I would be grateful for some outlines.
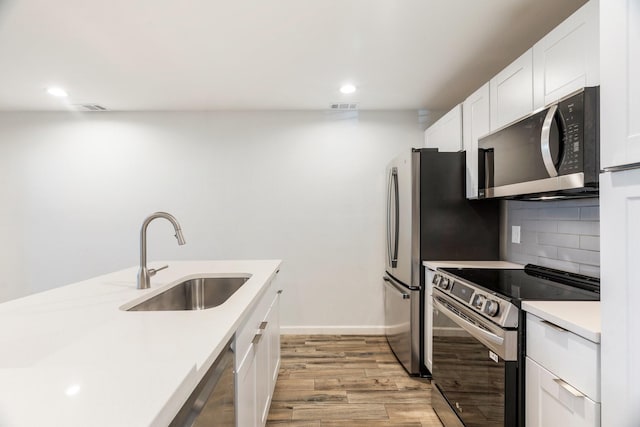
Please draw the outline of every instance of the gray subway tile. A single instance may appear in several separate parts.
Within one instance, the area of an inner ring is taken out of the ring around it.
[[[598,236],[590,236],[582,235],[584,236],[580,236],[580,249],[583,249],[593,251],[600,251],[600,237]]]
[[[558,248],[554,246],[534,245],[521,245],[522,247],[519,252],[526,254],[531,255],[539,256],[547,258],[552,258],[556,259],[558,255]]]
[[[560,201],[561,205],[559,206],[573,206],[577,207],[592,206],[599,206],[599,198],[596,197],[594,198],[576,199]]]
[[[600,267],[582,264],[581,263],[579,273],[585,275],[595,277],[600,277]]]
[[[512,253],[507,255],[507,261],[508,261],[521,264],[527,264],[531,263],[534,264],[538,264],[538,257],[535,256],[518,253]]]
[[[556,208],[544,208],[539,210],[539,219],[544,220],[548,219],[567,220],[580,220],[580,208],[576,207],[558,207]]]
[[[536,202],[524,201],[512,200],[508,200],[507,203],[507,209],[511,210],[512,209],[528,209],[534,207],[536,204]]]
[[[509,214],[509,218],[515,220],[538,219],[539,209],[512,209]]]
[[[559,260],[574,262],[580,264],[586,264],[590,265],[599,266],[600,264],[600,253],[596,251],[592,251],[579,249],[567,248],[558,248],[558,252],[557,255]]]
[[[584,207],[580,208],[580,219],[582,220],[599,221],[599,206],[590,206],[588,207]]]
[[[599,221],[559,221],[557,224],[557,229],[555,230],[559,233],[585,235],[600,236],[600,225]]]
[[[545,221],[533,220],[522,220],[522,231],[548,232],[558,232],[558,221],[549,220]]]
[[[520,236],[522,245],[523,244],[537,244],[538,242],[538,234],[540,233],[529,231],[522,231],[521,229],[521,236]]]
[[[524,253],[523,250],[523,245],[510,242],[508,244],[508,251],[511,253]]]
[[[580,236],[573,234],[547,233],[538,233],[537,236],[538,243],[545,245],[550,245],[560,247],[580,248]]]

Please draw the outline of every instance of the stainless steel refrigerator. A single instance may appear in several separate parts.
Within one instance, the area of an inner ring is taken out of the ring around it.
[[[408,151],[394,159],[387,168],[388,184],[387,198],[386,257],[386,271],[384,278],[385,326],[387,339],[394,353],[410,375],[430,376],[424,362],[424,329],[430,327],[432,319],[425,319],[423,261],[454,260],[499,260],[499,206],[497,200],[467,200],[465,194],[466,172],[464,152],[440,152],[436,149],[425,149]]]

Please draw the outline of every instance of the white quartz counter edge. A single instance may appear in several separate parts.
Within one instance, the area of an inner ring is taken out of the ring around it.
[[[0,426],[17,427],[38,425],[93,426],[166,426],[262,295],[280,266],[280,260],[258,261],[169,261],[170,268],[152,278],[150,290],[136,290],[136,267],[0,304]],[[250,274],[251,278],[222,306],[200,311],[152,312],[128,312],[121,310],[189,277],[225,275]],[[152,262],[149,267],[157,267],[166,263]]]
[[[523,265],[505,261],[427,261],[422,262],[424,266],[432,270],[435,270],[439,268],[492,268],[515,269],[524,269]]]
[[[522,308],[526,311],[542,319],[550,322],[595,343],[600,343],[601,335],[601,322],[600,301],[527,301],[522,303]]]

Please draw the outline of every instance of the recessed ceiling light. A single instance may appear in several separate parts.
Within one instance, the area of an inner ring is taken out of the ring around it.
[[[350,84],[346,84],[340,87],[340,92],[344,94],[350,94],[355,92],[356,91],[356,87],[354,85]]]
[[[68,96],[67,92],[63,89],[59,87],[51,87],[47,89],[47,93],[48,93],[53,96],[60,97],[66,97]]]
[[[79,392],[81,388],[79,384],[74,384],[70,386],[65,390],[65,394],[68,396],[73,396],[79,393]]]

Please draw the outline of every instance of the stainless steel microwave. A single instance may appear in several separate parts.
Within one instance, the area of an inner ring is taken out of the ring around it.
[[[479,198],[505,197],[510,198],[535,199],[598,196],[599,158],[599,87],[587,87],[535,113],[479,139],[478,166]]]

